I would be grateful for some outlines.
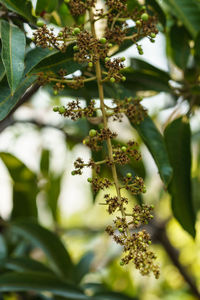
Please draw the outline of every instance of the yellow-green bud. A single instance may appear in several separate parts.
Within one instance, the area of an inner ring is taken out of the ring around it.
[[[97,131],[95,129],[91,129],[89,132],[89,136],[92,137],[96,136],[97,135]]]

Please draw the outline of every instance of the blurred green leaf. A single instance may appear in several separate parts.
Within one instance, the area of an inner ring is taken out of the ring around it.
[[[98,300],[138,300],[138,298],[132,297],[127,296],[123,294],[115,292],[101,292],[103,293],[99,293],[93,296],[93,299]]]
[[[13,95],[23,75],[24,69],[25,46],[26,45],[25,36],[23,32],[17,27],[5,21],[1,21],[1,29],[2,51],[2,59],[5,69],[9,85],[11,90],[11,94]]]
[[[3,78],[5,74],[5,70],[2,60],[0,55],[0,83]]]
[[[172,180],[169,186],[169,191],[172,197],[172,207],[174,215],[185,230],[195,238],[195,215],[193,207],[192,193],[191,180],[191,134],[189,121],[184,117],[180,117],[169,124],[166,128],[164,134],[167,148],[169,156],[170,162],[173,168],[173,175]]]
[[[59,8],[58,12],[61,20],[61,26],[72,26],[74,23],[75,22],[73,16],[72,16],[68,7],[65,3],[62,3],[60,7]]]
[[[8,253],[8,248],[5,237],[3,237],[5,236],[1,234],[0,237],[0,261],[6,258],[6,257]]]
[[[170,13],[171,13],[181,21],[194,38],[200,30],[200,2],[196,0],[164,0],[164,2],[168,5],[170,9]]]
[[[42,249],[46,255],[52,268],[58,276],[73,281],[74,277],[74,267],[68,252],[57,235],[35,223],[36,222],[26,221],[15,222],[12,226],[12,232],[21,236],[30,241],[33,245]]]
[[[48,207],[50,210],[52,214],[54,221],[58,221],[58,201],[61,189],[61,186],[62,174],[60,175],[49,174],[48,178],[46,179],[48,180],[45,191],[46,193],[46,199]]]
[[[11,257],[9,258],[8,258],[4,261],[2,263],[7,270],[10,270],[20,272],[39,272],[48,273],[52,274],[52,271],[49,269],[43,264],[37,261],[27,257]]]
[[[195,57],[197,60],[199,64],[200,62],[200,32],[199,32],[195,40],[195,48],[194,46],[195,53]]]
[[[50,0],[37,0],[36,10],[36,14],[39,15],[44,11],[45,12],[50,13],[54,10],[57,9],[58,4],[58,0],[48,1]]]
[[[154,10],[158,17],[158,19],[164,27],[166,24],[166,18],[165,14],[162,9],[160,5],[160,2],[156,0],[146,0],[146,5],[150,5]]]
[[[1,152],[0,157],[3,161],[7,168],[13,180],[13,201],[12,218],[26,217],[30,216],[31,217],[37,217],[36,195],[38,191],[37,186],[37,178],[35,174],[23,163],[17,158],[9,153],[5,153]]]
[[[55,276],[49,274],[37,272],[26,272],[22,273],[16,272],[7,273],[0,276],[0,292],[22,292],[29,291],[43,292],[47,291],[52,293],[55,295],[59,295],[65,297],[69,300],[85,300],[90,298],[85,296],[81,290],[65,281],[60,280]]]
[[[40,169],[43,176],[48,176],[49,171],[50,157],[50,151],[47,149],[43,149],[41,154],[40,165]]]
[[[137,0],[127,0],[127,5],[128,11],[131,11],[140,6],[139,5],[139,4]]]
[[[169,52],[171,57],[173,61],[179,68],[184,70],[186,68],[188,61],[190,53],[190,48],[189,43],[190,37],[185,27],[175,25],[170,28],[169,39],[170,48]],[[181,52],[180,50],[181,48]]]
[[[76,266],[76,282],[79,283],[80,283],[84,276],[89,273],[92,261],[93,261],[94,257],[94,253],[92,252],[88,252],[82,257]]]
[[[30,76],[32,77],[27,77],[21,81],[12,97],[9,86],[5,77],[4,78],[0,83],[0,121],[4,119],[9,113],[12,109],[17,103],[26,91],[36,80],[36,76]]]
[[[32,2],[29,0],[23,1],[25,0],[0,0],[0,3],[4,4],[8,9],[17,13],[22,16],[29,21],[33,22],[33,23],[35,22],[35,18],[33,17],[32,12],[33,7],[32,6]]]
[[[139,125],[134,125],[132,124],[134,128],[135,128],[150,152],[158,168],[159,173],[162,180],[165,185],[168,186],[172,176],[172,168],[169,161],[168,155],[163,136],[161,134],[150,117],[146,117]]]

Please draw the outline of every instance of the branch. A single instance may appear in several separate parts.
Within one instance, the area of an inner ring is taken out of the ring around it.
[[[16,106],[12,109],[4,120],[0,121],[0,133],[9,126],[15,123],[13,116],[14,112],[22,105],[30,99],[32,95],[36,93],[40,86],[36,83],[30,87],[21,98],[18,102]]]

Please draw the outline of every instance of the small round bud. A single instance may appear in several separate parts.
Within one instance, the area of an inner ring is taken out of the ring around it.
[[[139,222],[136,220],[133,222],[137,225]]]
[[[150,208],[153,209],[154,209],[154,205],[150,205]]]
[[[63,32],[61,30],[58,35],[61,37],[62,35],[63,37]]]
[[[141,10],[146,10],[146,6],[143,5],[141,8]]]
[[[129,102],[133,101],[132,100],[132,97],[130,97],[126,100]]]
[[[122,81],[126,81],[126,77],[124,75],[122,78]]]
[[[45,23],[41,20],[38,20],[36,24],[38,27],[42,27],[44,24]]]
[[[127,173],[126,176],[127,178],[131,178],[132,176],[132,174],[131,173]]]
[[[141,15],[141,19],[144,21],[148,21],[149,17],[150,16],[146,13],[144,13]]]
[[[86,144],[89,142],[89,139],[85,138],[87,139],[84,139],[82,143],[85,145]]]
[[[92,137],[96,136],[97,135],[97,131],[95,129],[91,129],[89,132],[89,136]]]
[[[122,56],[121,61],[125,61],[126,59],[127,58],[123,57]]]
[[[73,48],[74,51],[78,51],[78,46],[76,44]]]
[[[137,20],[136,22],[136,26],[141,26],[142,25],[140,20]]]
[[[126,146],[122,146],[121,149],[123,152],[126,152],[127,148]]]
[[[58,112],[59,108],[60,107],[55,106],[54,108],[53,106],[53,111],[56,112]]]
[[[138,51],[142,50],[142,46],[141,45],[137,45],[137,47]]]
[[[109,43],[108,46],[110,48],[114,45],[111,43]]]
[[[139,50],[139,54],[142,55],[144,54],[143,50]]]
[[[50,47],[49,50],[51,51],[55,48],[52,47]]]
[[[102,44],[105,44],[107,41],[108,40],[104,37],[103,36],[100,40],[101,45]]]
[[[145,193],[146,193],[146,187],[144,185],[142,192]]]
[[[119,232],[123,232],[123,228],[118,228]]]
[[[153,219],[155,217],[152,215],[150,215],[150,218]]]
[[[150,41],[151,43],[155,43],[155,40],[151,38]]]
[[[62,106],[60,107],[59,108],[59,113],[61,114],[65,113],[65,108],[66,107]]]
[[[153,243],[150,241],[148,241],[148,244],[151,245]]]
[[[150,33],[151,38],[155,38],[156,36],[156,34],[152,32],[151,35]]]
[[[90,183],[92,183],[92,178],[88,178],[87,181]]]
[[[59,93],[57,92],[59,91],[55,90],[53,92],[55,96]]]
[[[93,63],[91,62],[89,62],[88,65],[88,67],[92,68],[93,67]]]
[[[113,158],[117,157],[116,156],[115,152],[113,155]]]
[[[76,173],[77,172],[73,171],[71,173],[72,176],[76,175]]]
[[[123,266],[124,266],[124,262],[122,261],[120,261],[120,265]]]
[[[64,0],[65,3],[69,3],[71,1],[69,0]]]
[[[111,60],[109,59],[111,58],[107,57],[105,58],[105,62],[107,62]]]
[[[139,237],[138,240],[141,241],[143,240],[142,237]]]
[[[76,35],[80,33],[80,28],[76,27],[75,29],[74,27],[73,34]]]
[[[110,80],[111,83],[114,83],[115,82],[115,78],[113,77],[111,77]]]

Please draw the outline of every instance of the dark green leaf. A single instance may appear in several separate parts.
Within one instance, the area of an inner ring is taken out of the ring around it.
[[[60,280],[55,276],[44,273],[36,272],[38,273],[32,272],[27,272],[21,273],[14,272],[1,275],[0,280],[0,292],[22,292],[29,291],[43,292],[47,291],[52,293],[55,295],[59,295],[65,297],[69,300],[83,300],[90,299],[84,295],[82,291],[70,284]]]
[[[146,117],[139,125],[133,125],[136,129],[145,144],[153,157],[156,164],[157,165],[160,176],[166,186],[168,186],[172,176],[172,169],[169,160],[165,144],[163,137],[156,127],[154,123],[151,119],[150,117]]]
[[[170,8],[170,13],[174,14],[184,25],[194,38],[200,30],[200,2],[196,0],[164,0],[164,1]]]
[[[12,96],[17,87],[23,75],[24,69],[25,44],[26,45],[25,37],[24,33],[17,27],[5,21],[1,21],[1,29],[2,51],[2,59],[5,69],[9,85],[11,89]]]
[[[37,196],[37,179],[35,174],[29,169],[18,159],[14,156],[8,153],[1,152],[0,157],[5,164],[13,180],[13,203],[12,218],[26,217],[30,216],[31,217],[37,217],[36,194]]]
[[[200,32],[199,32],[195,40],[195,49],[194,47],[195,53],[195,57],[199,64],[200,62]]]
[[[49,264],[51,265],[53,270],[61,277],[71,280],[73,280],[74,273],[74,267],[69,255],[67,251],[61,241],[57,236],[57,235],[35,223],[30,221],[20,221],[22,222],[17,222],[12,225],[12,231],[30,241],[33,245],[38,247],[42,249],[46,255],[49,260]]]
[[[3,78],[5,74],[5,70],[1,57],[0,58],[0,83]]]
[[[139,4],[137,0],[127,0],[127,7],[129,11],[131,11],[135,9],[137,7],[139,7]]]
[[[115,292],[101,292],[103,293],[99,293],[93,296],[93,299],[98,300],[138,300],[138,298],[132,297],[127,296],[123,294]]]
[[[58,10],[61,21],[61,26],[72,26],[74,23],[75,22],[73,16],[72,16],[68,7],[65,3],[62,3]]]
[[[195,235],[195,216],[193,206],[192,198],[191,177],[191,135],[190,126],[188,121],[186,117],[182,117],[175,120],[166,127],[164,134],[170,161],[173,168],[173,175],[172,180],[169,186],[169,191],[172,197],[172,207],[174,215],[180,223],[185,230],[194,237]]]
[[[46,193],[46,199],[48,207],[50,210],[52,214],[54,221],[57,221],[58,219],[58,199],[60,194],[61,188],[62,173],[61,175],[59,175],[49,174],[48,179],[48,180],[45,191]]]
[[[175,25],[170,28],[169,38],[170,50],[169,52],[174,63],[180,68],[184,70],[186,68],[188,61],[190,53],[190,49],[189,42],[190,37],[188,33],[185,28],[185,27],[182,26],[180,27],[176,25]]]
[[[3,264],[6,269],[19,272],[46,272],[52,274],[52,271],[46,267],[46,266],[39,262],[35,260],[31,259],[27,257],[16,257],[14,258],[9,258],[4,261]]]
[[[50,13],[54,10],[56,10],[58,4],[58,0],[48,1],[50,0],[37,0],[36,10],[36,14],[40,15],[40,13],[44,11],[48,13]]]
[[[5,236],[1,234],[0,237],[0,261],[6,258],[6,257],[8,253],[8,248],[5,237],[3,237]]]
[[[43,149],[41,155],[40,164],[40,168],[42,175],[46,177],[46,175],[47,177],[49,172],[50,156],[50,151],[46,149]]]
[[[79,283],[80,283],[83,278],[90,270],[91,264],[94,258],[94,253],[92,252],[88,252],[82,257],[76,266],[76,282]]]
[[[11,95],[10,90],[10,89],[5,78],[0,82],[0,121],[4,119],[9,113],[12,109],[17,103],[26,91],[36,80],[36,76],[30,76],[32,77],[27,77],[21,81],[21,82],[17,88],[13,96]]]
[[[34,23],[35,19],[32,15],[32,4],[30,0],[25,0],[27,1],[21,0],[0,0],[0,3],[4,4],[8,9],[17,13],[22,16],[26,19]]]
[[[36,47],[28,52],[25,58],[25,68],[24,73],[26,74],[28,73],[35,67],[44,59],[50,56],[54,55],[59,52],[56,50],[50,50],[47,48],[44,49],[39,47]]]
[[[157,0],[146,0],[146,4],[151,6],[154,10],[157,15],[159,20],[162,24],[164,27],[166,24],[166,18],[165,14],[162,9]]]

